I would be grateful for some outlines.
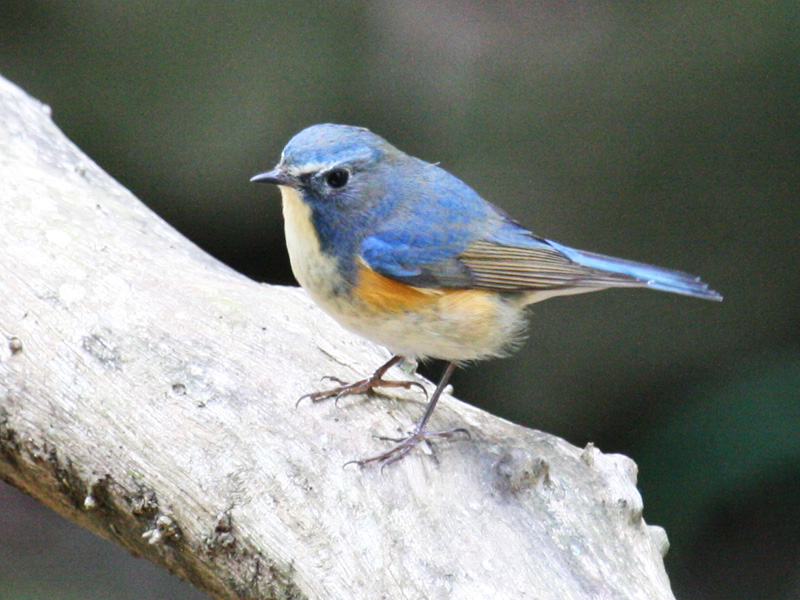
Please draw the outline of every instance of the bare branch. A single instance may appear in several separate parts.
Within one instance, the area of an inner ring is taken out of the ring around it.
[[[443,441],[427,454],[419,450],[386,470],[343,468],[345,461],[375,454],[379,444],[372,436],[400,434],[418,417],[425,399],[416,389],[392,391],[386,396],[294,406],[298,397],[317,388],[323,373],[353,381],[385,361],[386,353],[348,334],[314,307],[303,291],[257,284],[223,266],[174,231],[74,147],[51,122],[46,109],[6,81],[0,84],[0,475],[75,522],[172,571],[217,598],[395,598],[672,599],[661,556],[667,547],[663,530],[645,525],[632,460],[590,449],[580,450],[557,438],[510,424],[448,397],[434,415],[433,429],[468,426],[473,439]]]

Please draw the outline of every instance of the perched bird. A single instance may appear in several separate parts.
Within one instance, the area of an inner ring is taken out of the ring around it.
[[[282,196],[286,241],[294,275],[313,300],[345,328],[390,350],[395,355],[366,379],[329,390],[306,395],[314,401],[364,392],[376,387],[410,387],[415,383],[385,380],[384,373],[404,359],[437,358],[448,363],[423,415],[406,438],[392,440],[397,444],[382,454],[357,462],[360,466],[377,461],[385,465],[400,459],[423,440],[446,437],[464,429],[430,432],[424,429],[448,380],[459,363],[502,356],[519,340],[525,325],[525,306],[551,297],[618,287],[643,287],[717,301],[722,297],[694,275],[575,249],[534,235],[443,168],[406,154],[365,128],[321,123],[305,129],[289,140],[275,169],[255,176],[250,181],[277,184]]]

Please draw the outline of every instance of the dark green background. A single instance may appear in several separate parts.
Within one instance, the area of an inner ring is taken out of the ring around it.
[[[665,526],[673,543],[666,565],[680,599],[785,599],[800,597],[800,345],[798,258],[800,213],[800,9],[797,2],[393,2],[216,2],[0,2],[0,73],[52,107],[54,120],[84,151],[178,229],[211,253],[257,280],[290,284],[277,191],[248,184],[249,177],[274,165],[284,144],[299,129],[322,120],[368,126],[404,150],[452,171],[536,232],[566,244],[698,273],[726,297],[722,305],[647,291],[617,291],[560,299],[533,306],[529,341],[513,358],[476,365],[458,374],[454,385],[458,396],[514,421],[557,434],[580,446],[592,440],[605,452],[625,452],[638,462],[647,521]],[[0,597],[64,599],[195,598],[203,596],[88,534],[78,531],[6,486],[0,488]]]

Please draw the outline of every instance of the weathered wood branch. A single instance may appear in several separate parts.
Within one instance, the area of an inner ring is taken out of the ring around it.
[[[419,449],[389,469],[342,467],[346,461],[374,454],[382,446],[372,436],[400,434],[417,419],[424,403],[418,390],[295,407],[298,396],[318,388],[323,373],[350,380],[368,373],[387,357],[381,350],[348,334],[315,308],[301,290],[256,284],[213,260],[163,222],[71,144],[50,121],[47,109],[4,80],[0,84],[0,475],[71,520],[178,574],[215,598],[392,598],[673,599],[662,561],[667,539],[662,529],[645,525],[632,460],[590,449],[576,449],[558,438],[510,424],[447,396],[434,416],[433,428],[469,427],[473,439],[442,442],[426,453]]]

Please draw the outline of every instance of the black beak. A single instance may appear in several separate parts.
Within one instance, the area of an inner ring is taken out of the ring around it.
[[[267,183],[277,185],[281,185],[293,187],[296,183],[293,177],[285,171],[279,166],[270,171],[253,176],[250,180],[250,182],[263,183]]]

